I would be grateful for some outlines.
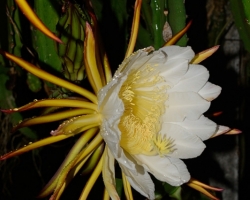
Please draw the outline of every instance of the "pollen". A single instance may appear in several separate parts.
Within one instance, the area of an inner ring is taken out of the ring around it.
[[[119,98],[123,101],[125,110],[121,118],[118,126],[122,134],[120,142],[121,147],[131,154],[157,155],[155,154],[165,155],[172,151],[173,147],[173,142],[171,139],[164,137],[159,133],[161,129],[161,116],[165,113],[166,109],[165,103],[167,99],[167,87],[164,78],[159,75],[156,64],[152,65],[146,64],[148,65],[143,66],[138,70],[131,70],[121,88],[119,92]]]

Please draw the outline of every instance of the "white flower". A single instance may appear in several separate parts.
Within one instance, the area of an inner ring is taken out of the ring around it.
[[[106,155],[112,156],[117,160],[123,172],[134,189],[150,199],[154,199],[154,184],[148,173],[149,172],[161,181],[166,182],[174,186],[178,186],[186,182],[190,179],[190,175],[184,163],[180,159],[192,158],[200,155],[206,146],[202,141],[208,139],[220,129],[214,122],[203,116],[203,113],[208,110],[211,101],[217,97],[221,91],[220,87],[208,82],[209,74],[206,68],[201,65],[193,64],[189,64],[195,54],[190,47],[167,46],[155,51],[151,48],[140,50],[132,55],[123,62],[115,74],[113,79],[98,93],[99,109],[103,119],[101,127],[101,134],[108,146],[110,152]],[[111,166],[109,170],[110,178],[104,177],[104,183],[106,178],[111,180],[114,176],[114,170]]]

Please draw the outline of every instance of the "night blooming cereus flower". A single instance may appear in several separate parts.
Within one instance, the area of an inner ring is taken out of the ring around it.
[[[159,180],[177,186],[189,181],[190,175],[184,163],[179,159],[193,158],[199,156],[206,147],[202,141],[208,139],[216,133],[220,128],[215,123],[204,116],[203,113],[208,110],[211,101],[217,97],[221,91],[220,87],[208,82],[209,74],[208,70],[201,65],[193,64],[189,64],[194,57],[194,53],[190,47],[168,46],[156,51],[151,47],[136,52],[126,59],[124,61],[116,72],[112,80],[103,88],[99,91],[98,100],[99,111],[102,115],[101,134],[109,149],[109,156],[113,156],[118,162],[123,172],[132,186],[143,195],[150,199],[154,199],[154,185],[148,173],[149,172],[155,176]],[[107,165],[104,170],[110,170]],[[111,180],[112,176],[106,179]]]
[[[45,138],[2,156],[0,161],[39,147],[63,140],[77,134],[81,135],[53,177],[38,196],[42,198],[52,193],[51,199],[59,199],[67,184],[79,171],[88,159],[93,159],[96,165],[82,192],[80,200],[85,200],[102,170],[105,187],[104,200],[111,198],[116,200],[120,198],[115,189],[116,182],[115,178],[114,161],[117,160],[122,170],[126,199],[133,199],[128,182],[140,193],[150,199],[154,199],[154,184],[149,174],[150,173],[161,181],[177,186],[189,181],[188,185],[210,197],[217,199],[202,188],[217,190],[192,179],[184,163],[180,159],[192,158],[200,155],[206,146],[202,141],[226,132],[229,128],[217,125],[202,114],[210,107],[210,102],[220,94],[220,87],[208,82],[209,74],[206,68],[197,64],[214,53],[218,49],[218,45],[195,56],[190,47],[166,46],[156,51],[151,47],[140,50],[132,54],[135,44],[139,25],[141,0],[136,1],[131,36],[125,59],[116,72],[112,79],[111,73],[105,53],[102,57],[100,49],[96,49],[96,38],[90,25],[86,24],[86,36],[84,44],[84,57],[87,76],[94,93],[70,82],[50,74],[20,58],[0,50],[3,55],[36,76],[80,95],[85,98],[51,99],[37,100],[21,107],[2,111],[6,113],[19,112],[40,107],[63,107],[67,109],[25,120],[16,126],[14,130],[27,126],[55,121],[65,120],[57,129],[51,132],[52,136]],[[29,7],[26,1],[15,1],[27,16],[34,26],[50,37],[54,38]],[[188,30],[185,28],[170,40],[169,46],[179,39]],[[103,153],[104,145],[103,138],[107,145]]]

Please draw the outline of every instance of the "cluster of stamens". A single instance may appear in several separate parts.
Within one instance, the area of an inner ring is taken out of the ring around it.
[[[148,65],[143,66],[138,70],[131,70],[128,75],[126,80],[121,87],[119,94],[119,98],[123,101],[125,110],[120,120],[119,127],[122,133],[120,143],[121,147],[131,154],[157,155],[155,154],[165,155],[172,151],[173,147],[173,141],[163,136],[159,133],[161,129],[161,117],[166,110],[165,102],[167,98],[166,86],[164,78],[160,76],[156,69],[157,69],[157,65]]]

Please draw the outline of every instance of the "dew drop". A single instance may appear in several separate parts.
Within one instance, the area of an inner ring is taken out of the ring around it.
[[[18,111],[18,108],[14,108],[13,111]]]
[[[31,142],[28,143],[29,145],[33,143]]]
[[[34,98],[33,102],[37,102],[39,100],[35,99]]]

